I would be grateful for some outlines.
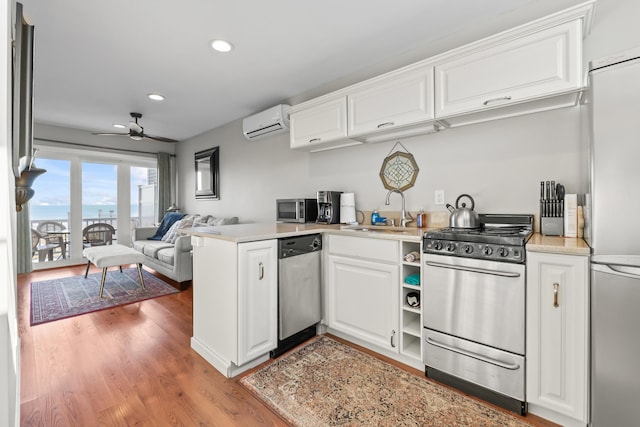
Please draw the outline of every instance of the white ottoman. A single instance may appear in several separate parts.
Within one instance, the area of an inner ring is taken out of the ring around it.
[[[85,279],[87,276],[91,262],[98,267],[103,269],[99,296],[102,298],[107,268],[113,266],[119,266],[122,273],[122,265],[134,263],[137,265],[138,272],[142,289],[144,289],[144,285],[141,266],[144,259],[144,255],[136,250],[120,244],[113,244],[111,245],[95,246],[87,248],[83,250],[83,256],[88,259],[87,267],[85,273]]]

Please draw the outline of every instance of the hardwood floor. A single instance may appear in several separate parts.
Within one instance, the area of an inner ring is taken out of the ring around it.
[[[36,272],[18,277],[18,319],[21,342],[21,426],[285,426],[289,425],[238,384],[238,379],[226,379],[189,347],[192,334],[192,287],[176,294],[30,327],[30,282],[83,274],[85,265]],[[550,426],[554,424],[528,415],[527,420],[538,426]],[[419,371],[408,369],[420,376]]]
[[[237,379],[226,379],[189,347],[192,334],[192,288],[176,294],[30,327],[30,282],[35,281],[84,274],[84,266],[35,272],[18,277],[19,332],[21,337],[21,426],[160,426],[164,425],[205,426],[284,426],[288,425],[237,383]]]

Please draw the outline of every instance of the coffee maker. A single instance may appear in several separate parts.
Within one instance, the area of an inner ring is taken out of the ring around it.
[[[317,223],[328,224],[336,224],[340,222],[340,196],[341,192],[337,191],[317,191],[318,212]]]

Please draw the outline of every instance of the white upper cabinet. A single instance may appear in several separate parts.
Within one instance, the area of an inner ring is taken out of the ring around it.
[[[577,105],[580,93],[584,87],[582,48],[582,38],[588,34],[595,0],[591,0],[540,19],[429,58],[294,106],[291,110],[291,149],[317,151],[362,143],[394,140],[430,133],[451,127]]]
[[[290,148],[311,151],[318,151],[325,149],[357,144],[358,142],[347,140],[347,124],[346,95],[338,98],[319,103],[310,107],[296,112],[292,112],[290,116],[290,135],[291,137]]]
[[[376,79],[348,94],[348,134],[350,138],[366,141],[386,140],[385,136],[396,133],[400,130],[420,122],[433,121],[434,116],[433,107],[433,88],[434,74],[432,66],[423,66],[416,70],[385,75],[383,79]],[[425,133],[421,128],[416,134]]]
[[[487,111],[567,93],[573,94],[565,99],[549,99],[549,102],[507,110],[476,116],[470,115],[459,120],[452,119],[452,124],[465,124],[497,118],[554,108],[576,105],[578,97],[577,93],[582,89],[582,20],[575,20],[561,25],[549,28],[460,56],[436,66],[435,77],[435,114],[437,119],[444,119],[470,113]]]

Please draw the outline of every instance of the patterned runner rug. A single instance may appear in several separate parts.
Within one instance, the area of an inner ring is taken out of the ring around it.
[[[323,335],[313,340],[308,344],[283,356],[267,366],[241,379],[240,383],[289,422],[297,426],[517,426],[532,426],[525,421],[437,384],[424,377],[417,376],[362,352],[340,343]]]
[[[35,325],[126,304],[180,292],[159,278],[144,270],[142,272],[146,289],[142,289],[136,268],[123,269],[122,274],[117,268],[107,271],[103,298],[98,297],[102,272],[91,274],[85,279],[83,275],[36,282],[31,282],[31,326]]]

